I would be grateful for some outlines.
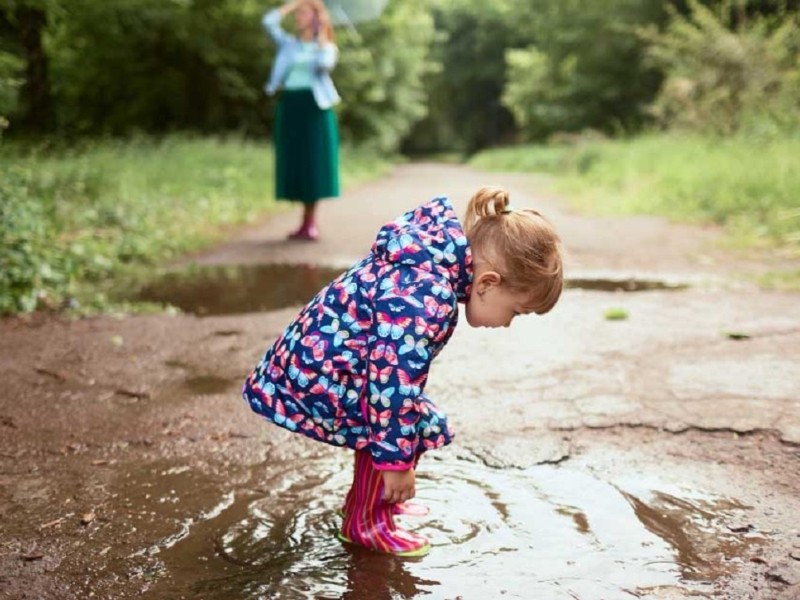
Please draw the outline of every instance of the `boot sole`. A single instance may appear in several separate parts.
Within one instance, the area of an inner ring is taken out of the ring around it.
[[[421,557],[427,555],[431,549],[431,544],[427,544],[417,549],[401,552],[389,552],[386,554],[391,554],[395,556],[404,557]],[[368,547],[355,543],[351,540],[342,534],[341,531],[337,531],[337,538],[343,542],[361,546],[361,547],[368,548]],[[375,549],[369,548],[376,551]]]

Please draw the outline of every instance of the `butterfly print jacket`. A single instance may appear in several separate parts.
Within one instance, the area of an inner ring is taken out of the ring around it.
[[[458,319],[458,302],[467,299],[472,279],[472,253],[456,214],[447,198],[437,198],[382,227],[369,255],[327,286],[310,301],[269,350],[246,381],[243,394],[253,410],[280,426],[330,444],[368,450],[377,469],[404,470],[412,467],[417,453],[449,444],[453,436],[445,416],[423,392],[431,362],[450,338]]]

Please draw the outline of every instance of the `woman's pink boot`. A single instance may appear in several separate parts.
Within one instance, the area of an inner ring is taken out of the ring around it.
[[[423,556],[430,551],[430,543],[426,538],[397,527],[393,519],[394,505],[383,502],[383,477],[381,472],[374,468],[369,451],[355,451],[355,468],[353,484],[345,504],[343,524],[339,536],[342,541],[349,542],[386,553],[409,557]]]
[[[319,238],[319,231],[317,226],[314,221],[304,221],[300,228],[288,236],[291,240],[312,241],[317,241]]]
[[[316,222],[316,204],[309,204],[304,207],[303,218],[300,228],[288,236],[291,240],[315,241],[319,239],[319,231]]]

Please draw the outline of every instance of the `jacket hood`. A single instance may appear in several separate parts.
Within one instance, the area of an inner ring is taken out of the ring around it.
[[[407,265],[437,273],[447,278],[459,300],[464,301],[469,297],[473,274],[472,263],[472,252],[454,208],[446,197],[438,197],[425,204],[407,213],[382,227],[372,247],[372,253],[377,257],[391,263]]]

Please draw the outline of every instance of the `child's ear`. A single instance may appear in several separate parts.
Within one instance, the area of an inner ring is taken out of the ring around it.
[[[478,278],[477,285],[479,290],[483,291],[487,288],[494,286],[499,286],[502,280],[501,275],[495,271],[484,271]]]

